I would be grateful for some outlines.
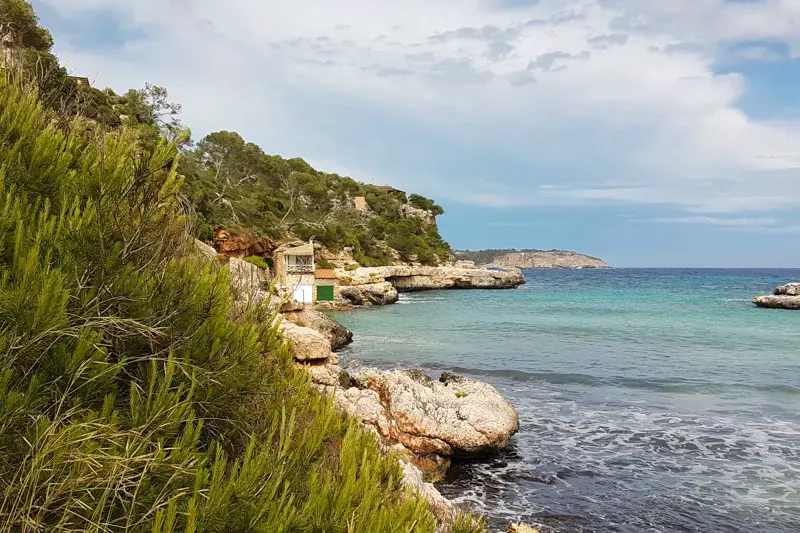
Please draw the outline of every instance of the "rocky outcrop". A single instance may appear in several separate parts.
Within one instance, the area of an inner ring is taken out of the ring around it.
[[[800,282],[787,283],[789,284],[776,287],[773,294],[775,295],[794,296],[800,296]]]
[[[284,320],[279,327],[293,357],[296,361],[305,362],[310,362],[327,361],[332,355],[331,344],[325,336],[311,328],[300,326]]]
[[[343,286],[339,288],[341,297],[349,301],[354,305],[362,306],[379,305],[385,305],[394,303],[398,300],[399,296],[397,289],[389,282],[385,281],[369,282],[358,285]]]
[[[384,371],[366,369],[349,375],[353,386],[336,391],[324,386],[325,392],[334,393],[335,404],[373,429],[385,443],[399,449],[431,478],[438,479],[444,475],[453,457],[475,457],[496,451],[507,446],[511,437],[520,427],[516,410],[491,385],[445,372],[437,382],[420,371]]]
[[[218,226],[214,230],[214,248],[221,254],[227,257],[231,257],[242,258],[250,256],[271,256],[273,251],[277,248],[277,243],[267,238],[255,235],[236,235],[226,228]]]
[[[449,465],[451,457],[479,454],[507,445],[511,435],[518,430],[518,418],[512,406],[491,386],[446,373],[438,383],[419,372],[381,372],[369,369],[351,375],[338,365],[339,359],[332,351],[331,338],[349,340],[349,336],[328,322],[329,318],[313,310],[288,307],[286,313],[299,323],[281,319],[278,326],[297,367],[309,373],[312,383],[322,392],[333,396],[335,406],[359,419],[366,430],[372,433],[385,451],[395,453],[402,467],[402,485],[424,498],[437,521],[437,533],[449,531],[459,514],[459,509],[441,494],[426,478],[441,477]],[[251,269],[254,265],[233,259],[231,279],[233,292],[238,305],[246,306],[252,298],[260,299],[263,292],[258,272]]]
[[[326,337],[330,343],[331,349],[335,351],[351,343],[353,336],[352,332],[322,312],[312,309],[304,307],[300,307],[299,309],[282,313],[285,319],[297,325],[310,328],[320,333]]]
[[[780,286],[775,288],[772,295],[759,296],[753,299],[753,303],[760,307],[777,309],[800,310],[800,283],[795,282]]]
[[[611,268],[609,264],[601,259],[569,251],[539,251],[535,252],[513,252],[497,257],[487,266],[494,267],[540,268],[575,269],[584,269]]]
[[[507,289],[516,287],[525,283],[523,273],[518,269],[495,270],[446,266],[434,267],[397,265],[378,267],[361,267],[349,271],[338,269],[337,274],[341,280],[347,280],[348,285],[341,287],[341,295],[356,305],[380,305],[396,302],[398,292],[446,289]]]

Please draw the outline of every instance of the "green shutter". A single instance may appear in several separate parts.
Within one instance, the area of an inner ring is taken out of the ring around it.
[[[334,301],[334,288],[331,284],[330,286],[317,286],[317,301]]]

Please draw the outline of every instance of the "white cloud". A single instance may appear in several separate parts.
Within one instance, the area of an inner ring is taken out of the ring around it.
[[[673,205],[694,213],[732,213],[800,208],[800,126],[795,122],[756,121],[736,107],[748,81],[736,74],[714,75],[715,50],[723,43],[746,39],[783,39],[796,54],[800,47],[800,3],[796,0],[732,3],[721,0],[572,0],[542,0],[530,6],[504,10],[487,1],[389,2],[310,0],[302,4],[274,1],[158,0],[42,0],[68,17],[82,17],[99,8],[117,13],[125,24],[142,30],[146,38],[109,50],[80,50],[56,32],[59,50],[71,68],[95,76],[100,84],[122,89],[149,81],[166,85],[184,106],[186,122],[200,134],[216,129],[235,129],[270,152],[305,156],[337,168],[362,170],[356,178],[413,187],[441,198],[497,207],[564,204],[623,203]]]

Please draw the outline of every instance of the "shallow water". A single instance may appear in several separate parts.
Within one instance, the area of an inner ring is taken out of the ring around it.
[[[522,427],[510,450],[489,461],[455,466],[440,491],[482,511],[498,529],[514,518],[547,525],[558,531],[681,532],[800,532],[800,312],[761,310],[749,303],[752,296],[770,292],[775,285],[800,278],[800,270],[676,270],[617,269],[601,271],[529,270],[525,287],[510,291],[440,291],[403,295],[399,305],[336,314],[336,318],[355,332],[355,343],[341,355],[378,366],[421,366],[433,374],[450,369],[494,384],[519,410]]]

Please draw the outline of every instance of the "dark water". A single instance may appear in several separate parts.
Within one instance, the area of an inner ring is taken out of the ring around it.
[[[519,410],[522,425],[511,449],[488,462],[456,465],[440,491],[483,512],[498,529],[514,518],[542,524],[563,532],[602,531],[637,532],[800,532],[800,312],[761,310],[751,305],[750,298],[788,281],[800,279],[800,270],[674,270],[617,269],[605,271],[527,270],[528,285],[513,291],[443,291],[405,295],[399,305],[336,315],[338,319],[356,332],[356,341],[344,356],[383,366],[420,366],[434,373],[448,369],[493,383]]]

